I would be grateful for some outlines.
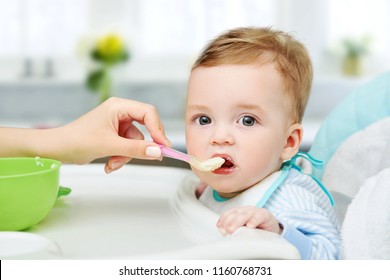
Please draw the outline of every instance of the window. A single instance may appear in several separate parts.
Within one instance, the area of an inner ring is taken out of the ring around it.
[[[329,0],[329,7],[330,14],[329,23],[329,41],[332,42],[338,41],[347,37],[353,37],[357,38],[369,35],[372,39],[372,45],[373,51],[386,53],[390,47],[390,32],[389,34],[390,19],[389,15],[390,9],[390,2],[387,0],[371,0],[368,2],[364,0]]]
[[[358,37],[368,35],[372,36],[371,57],[371,65],[375,72],[388,68],[386,62],[390,61],[390,36],[387,29],[390,25],[390,0],[372,0],[368,2],[364,0],[232,0],[0,0],[0,61],[0,77],[14,75],[9,68],[24,64],[12,62],[6,65],[5,61],[11,57],[18,59],[30,58],[43,60],[48,59],[56,59],[56,72],[65,71],[62,62],[67,59],[67,69],[76,69],[70,63],[76,63],[75,49],[83,36],[90,35],[97,35],[108,32],[117,32],[129,41],[133,56],[131,66],[138,69],[156,68],[156,75],[160,75],[158,59],[180,64],[179,68],[189,59],[193,58],[207,42],[224,30],[239,26],[273,26],[292,33],[308,47],[316,69],[325,72],[329,68],[329,72],[336,72],[328,65],[336,65],[340,59],[329,60],[325,52],[331,45],[348,36]]]
[[[0,0],[0,40],[0,56],[48,57],[59,56],[67,56],[74,52],[75,44],[81,35],[87,31],[88,17],[88,0]]]
[[[148,0],[146,1],[139,1],[139,20],[138,24],[139,28],[136,37],[139,38],[138,44],[140,49],[144,55],[192,54],[198,52],[204,45],[208,41],[214,37],[222,31],[232,27],[240,26],[261,25],[268,26],[275,22],[275,18],[274,1],[270,0],[189,0],[185,1],[179,0]]]
[[[189,54],[199,50],[208,40],[229,27],[247,25],[271,25],[275,17],[274,5],[272,0],[178,0],[133,0],[129,1],[117,0],[109,1],[95,0],[0,0],[0,56],[18,55],[29,56],[68,56],[73,54],[76,45],[81,36],[95,29],[105,29],[114,28],[123,32],[135,33],[129,34],[140,54],[151,55]],[[93,13],[90,23],[89,12]]]

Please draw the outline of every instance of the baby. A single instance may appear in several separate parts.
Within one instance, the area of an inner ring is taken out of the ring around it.
[[[312,77],[312,66],[307,50],[303,45],[288,34],[268,28],[238,28],[221,35],[208,44],[194,64],[189,78],[186,108],[186,140],[188,153],[203,160],[215,157],[225,158],[225,164],[212,172],[203,172],[192,169],[205,187],[199,187],[200,201],[221,215],[217,226],[223,234],[230,234],[242,226],[270,231],[279,234],[298,248],[302,259],[340,259],[340,243],[338,223],[332,207],[333,200],[323,185],[311,176],[301,173],[300,169],[295,163],[303,132],[301,123],[310,92]],[[319,162],[307,155],[302,155],[315,164]]]

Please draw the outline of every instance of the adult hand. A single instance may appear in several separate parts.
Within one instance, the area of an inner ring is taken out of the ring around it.
[[[66,163],[74,163],[81,164],[88,163],[95,159],[103,157],[110,157],[104,169],[108,173],[118,169],[133,158],[146,159],[161,159],[161,151],[156,143],[172,146],[165,136],[163,126],[156,110],[152,105],[130,100],[117,98],[111,98],[102,104],[69,124],[60,127],[49,129],[10,128],[0,127],[0,157],[43,157],[56,159]],[[146,127],[153,141],[145,141],[144,136],[135,125],[136,122]]]
[[[73,122],[63,127],[59,128],[64,139],[69,139],[68,144],[68,148],[63,149],[68,153],[62,155],[64,161],[82,164],[87,163],[97,158],[110,156],[104,170],[108,173],[118,169],[133,158],[144,159],[148,160],[161,158],[161,151],[156,143],[160,143],[171,147],[170,141],[165,137],[163,126],[156,110],[154,106],[136,101],[118,98],[111,98],[102,104]],[[144,136],[139,129],[135,126],[135,122],[145,126],[149,133],[153,141],[145,141]]]

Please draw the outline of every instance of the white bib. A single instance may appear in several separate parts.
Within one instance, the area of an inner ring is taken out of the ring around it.
[[[210,208],[217,213],[221,214],[230,209],[234,207],[243,206],[255,206],[262,207],[266,201],[264,201],[263,205],[258,205],[262,198],[267,195],[267,201],[270,196],[269,194],[271,191],[271,195],[276,189],[275,184],[282,175],[282,171],[278,171],[273,173],[266,178],[255,185],[249,188],[240,194],[232,198],[228,199],[222,197],[214,190],[209,186],[203,192],[199,199],[202,203]]]

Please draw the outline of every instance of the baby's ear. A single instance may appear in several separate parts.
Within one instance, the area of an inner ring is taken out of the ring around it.
[[[303,129],[301,124],[299,123],[295,123],[290,126],[287,132],[286,136],[286,140],[282,155],[281,156],[282,160],[288,160],[292,158],[298,152],[302,139],[303,133]]]

